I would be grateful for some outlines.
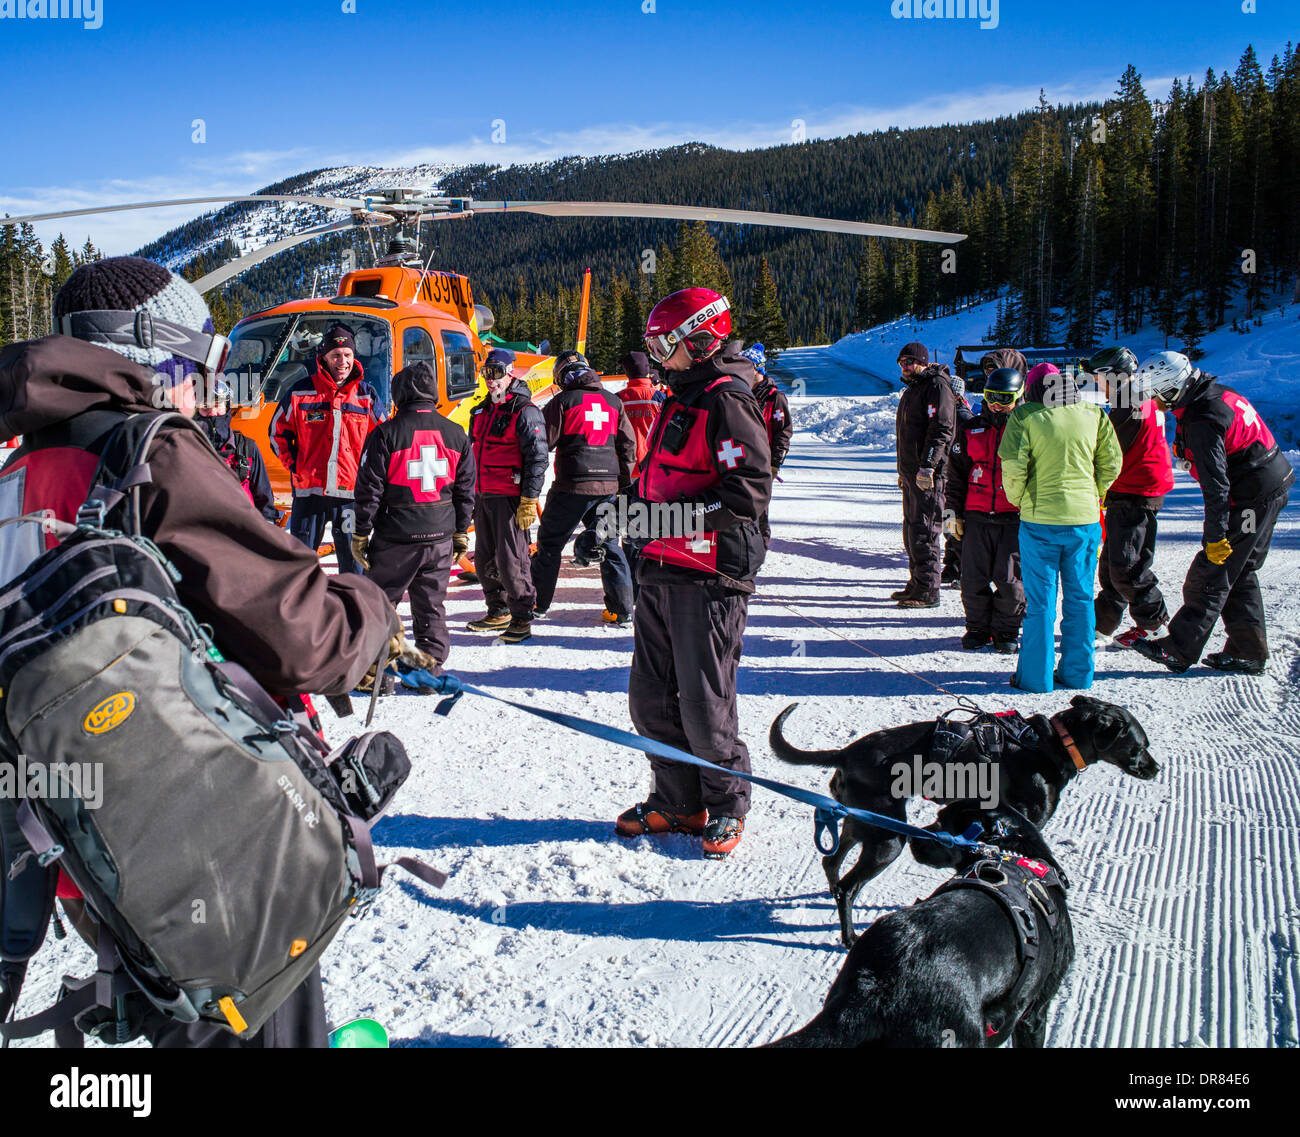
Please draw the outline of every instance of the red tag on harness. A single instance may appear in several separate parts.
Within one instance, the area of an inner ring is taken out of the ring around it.
[[[1023,857],[1019,857],[1016,863],[1020,866],[1028,869],[1040,878],[1044,877],[1049,870],[1047,866],[1038,861]]]

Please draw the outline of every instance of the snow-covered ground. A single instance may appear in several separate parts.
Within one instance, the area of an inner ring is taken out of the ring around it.
[[[385,858],[414,853],[453,874],[441,893],[395,874],[366,919],[348,922],[323,960],[329,1012],[335,1022],[372,1015],[404,1046],[744,1046],[775,1039],[813,1016],[844,959],[807,808],[758,788],[743,845],[728,862],[706,862],[689,838],[621,840],[611,832],[615,815],[645,796],[645,758],[568,732],[500,704],[466,695],[447,719],[434,714],[435,699],[403,694],[382,701],[375,722],[405,739],[416,769],[375,834]],[[1263,579],[1274,657],[1263,679],[1226,677],[1200,667],[1179,678],[1120,648],[1100,652],[1094,695],[1129,706],[1144,724],[1163,769],[1157,781],[1141,784],[1108,767],[1091,769],[1070,787],[1046,834],[1068,871],[1079,956],[1052,1011],[1048,1041],[1055,1046],[1297,1046],[1300,1036],[1300,729],[1300,501],[1282,517]],[[772,506],[773,547],[751,607],[740,680],[741,725],[758,773],[812,788],[824,788],[826,773],[781,765],[766,747],[768,724],[787,703],[800,702],[786,733],[803,747],[837,747],[870,730],[938,715],[963,694],[991,709],[1055,712],[1069,695],[1022,695],[1005,686],[1013,659],[960,652],[961,600],[945,589],[940,610],[903,612],[886,599],[905,577],[889,395],[796,399],[797,435]],[[553,608],[528,644],[510,648],[462,630],[483,608],[476,586],[452,586],[452,670],[505,698],[630,728],[625,700],[632,633],[603,628],[597,572],[566,566]],[[1200,533],[1200,491],[1182,475],[1162,517],[1157,568],[1174,602]],[[929,893],[944,877],[903,857],[862,892],[858,925]],[[92,955],[74,939],[48,945],[34,965],[23,1006],[33,1010],[52,997],[58,975],[92,970]],[[829,351],[804,360],[805,374],[832,392],[839,366]],[[833,440],[857,422],[866,445]],[[361,729],[329,719],[331,738]]]

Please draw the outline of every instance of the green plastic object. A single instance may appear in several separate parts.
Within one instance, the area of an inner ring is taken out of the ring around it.
[[[373,1019],[361,1018],[347,1023],[333,1031],[329,1037],[329,1048],[389,1048],[388,1034],[383,1026]]]

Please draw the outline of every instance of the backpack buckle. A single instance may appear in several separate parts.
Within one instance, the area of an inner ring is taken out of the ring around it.
[[[80,527],[104,528],[107,512],[107,506],[102,500],[94,499],[89,499],[80,506],[76,515],[76,524]]]
[[[41,868],[45,868],[64,854],[65,851],[62,845],[56,844],[43,852],[35,856],[38,864]]]
[[[357,892],[354,902],[349,911],[349,915],[355,918],[360,918],[365,915],[376,898],[381,892],[381,888],[360,888]]]

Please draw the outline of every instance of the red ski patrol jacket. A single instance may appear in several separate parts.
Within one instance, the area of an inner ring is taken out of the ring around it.
[[[1294,482],[1294,473],[1266,424],[1248,400],[1234,390],[1220,385],[1212,375],[1195,377],[1180,406],[1172,410],[1178,423],[1173,451],[1201,486],[1205,507],[1203,538],[1207,545],[1228,537],[1230,506],[1265,500]]]
[[[1136,407],[1119,405],[1110,409],[1109,416],[1124,455],[1121,473],[1107,492],[1107,500],[1117,497],[1139,498],[1146,509],[1158,510],[1163,504],[1164,496],[1172,490],[1174,482],[1171,451],[1165,435],[1165,417],[1153,401],[1149,400]]]
[[[481,400],[471,411],[470,434],[477,473],[477,492],[486,496],[539,497],[544,483],[548,456],[542,411],[531,402],[531,391],[523,380],[515,380],[502,403],[493,403],[490,395]]]
[[[759,404],[769,441],[772,467],[779,470],[789,450],[793,430],[788,398],[768,376],[760,378],[754,389],[754,395]]]
[[[749,592],[766,553],[757,519],[768,509],[772,487],[771,456],[761,412],[751,389],[756,375],[751,362],[741,354],[741,342],[726,344],[718,354],[684,372],[669,373],[672,393],[660,411],[640,465],[639,494],[644,503],[688,503],[695,537],[673,534],[652,539],[642,548],[638,570],[640,581],[648,583],[690,584],[720,576]]]
[[[281,400],[271,425],[270,433],[277,455],[290,473],[295,494],[320,494],[351,499],[363,446],[370,431],[382,421],[385,411],[373,386],[366,381],[361,363],[356,361],[347,382],[338,385],[319,365],[313,375],[296,383]]]
[[[651,380],[647,377],[632,377],[618,395],[636,437],[637,448],[635,460],[639,463],[644,457],[648,438],[660,406],[654,400],[654,388]]]
[[[636,440],[634,432],[617,396],[605,390],[595,371],[588,371],[549,401],[543,411],[548,446],[556,451],[554,488],[559,491],[587,495],[612,495],[631,481],[636,461]]]
[[[1002,482],[1002,469],[998,449],[1005,431],[1008,418],[1006,414],[993,415],[985,409],[980,415],[972,417],[958,432],[950,450],[947,480],[945,486],[945,507],[959,515],[965,514],[1018,516],[1019,509],[1007,499]]]
[[[398,412],[371,432],[366,442],[356,483],[355,532],[362,537],[374,530],[376,537],[398,543],[434,542],[468,530],[472,518],[476,475],[469,439],[464,430],[439,413],[436,373],[428,363],[422,361],[400,371],[393,380],[393,396]]]

